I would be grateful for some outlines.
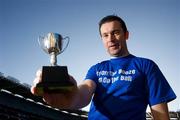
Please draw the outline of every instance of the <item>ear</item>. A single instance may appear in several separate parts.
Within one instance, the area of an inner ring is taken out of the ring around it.
[[[125,39],[128,40],[129,36],[129,32],[127,31],[125,34]]]

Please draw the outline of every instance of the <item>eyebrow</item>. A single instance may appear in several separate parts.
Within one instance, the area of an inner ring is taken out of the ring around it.
[[[121,32],[123,30],[121,29],[115,29],[111,31],[107,33],[108,32],[102,33],[102,35],[107,34],[111,33],[109,34],[111,34],[115,32]]]

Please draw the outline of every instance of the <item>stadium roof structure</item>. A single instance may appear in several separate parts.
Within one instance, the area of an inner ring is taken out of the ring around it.
[[[10,76],[6,76],[2,73],[0,71],[0,120],[50,120],[87,120],[88,118],[88,112],[80,110],[59,109],[51,107],[44,102],[41,97],[31,94],[30,89],[31,85],[24,83],[20,83],[20,81],[15,78]],[[169,111],[170,119],[173,120],[180,120],[180,111],[172,112],[174,111],[170,112]],[[151,112],[147,112],[146,115],[146,119],[149,120],[153,120]]]

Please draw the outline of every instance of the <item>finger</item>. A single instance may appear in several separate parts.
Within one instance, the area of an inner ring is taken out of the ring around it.
[[[38,95],[38,92],[36,86],[38,83],[42,81],[42,77],[41,79],[42,75],[42,71],[39,69],[36,73],[36,77],[33,81],[33,84],[30,90],[32,94],[37,95]]]
[[[39,69],[36,73],[36,77],[33,82],[33,85],[36,86],[36,84],[42,81],[42,71]]]
[[[33,86],[35,86],[43,80],[39,77],[36,77],[33,82]]]
[[[37,90],[35,86],[32,86],[30,90],[31,90],[31,93],[35,95],[40,96],[40,95]]]
[[[36,90],[35,86],[32,86],[31,89],[30,89],[32,94],[36,94]]]
[[[42,70],[39,69],[36,73],[36,77],[42,77]]]

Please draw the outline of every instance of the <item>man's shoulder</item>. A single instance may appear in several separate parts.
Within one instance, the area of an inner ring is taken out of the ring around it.
[[[137,67],[137,69],[144,71],[152,70],[153,68],[157,68],[158,66],[153,60],[145,57],[139,57],[135,56],[132,61],[131,64],[132,64]]]
[[[144,63],[144,62],[147,63],[153,63],[155,62],[151,59],[146,57],[137,56],[131,55],[133,56],[133,60],[136,61]]]

